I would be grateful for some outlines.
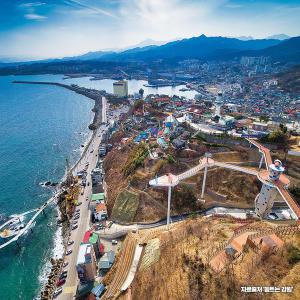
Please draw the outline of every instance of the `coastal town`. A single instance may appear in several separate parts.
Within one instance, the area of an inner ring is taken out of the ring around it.
[[[65,251],[62,258],[53,258],[51,272],[41,294],[41,299],[145,299],[147,276],[163,262],[173,264],[177,283],[166,281],[167,296],[157,287],[150,294],[155,298],[170,299],[185,298],[181,292],[173,290],[184,271],[180,265],[165,256],[170,252],[186,261],[188,269],[193,264],[200,264],[202,275],[222,276],[233,263],[239,268],[245,268],[240,258],[247,256],[284,255],[287,264],[294,265],[298,260],[299,246],[299,184],[300,128],[299,124],[300,102],[298,93],[286,91],[279,77],[258,73],[253,75],[251,58],[243,58],[240,62],[243,68],[243,76],[233,76],[230,71],[216,82],[198,82],[189,72],[184,76],[191,79],[183,85],[179,82],[182,91],[197,90],[197,95],[193,99],[182,96],[161,94],[145,94],[143,87],[131,95],[128,90],[128,81],[124,79],[113,82],[113,93],[71,85],[42,82],[16,81],[16,83],[57,85],[83,95],[95,101],[93,122],[89,127],[92,133],[80,159],[73,168],[69,168],[56,200],[60,211],[58,223],[62,228],[64,239]],[[202,297],[209,291],[197,289],[191,278],[183,277],[184,287]],[[153,81],[152,74],[148,81],[157,86],[172,84],[161,79]],[[281,286],[277,292],[290,293],[297,286]],[[265,277],[261,290],[275,283]],[[206,250],[202,240],[205,235],[211,246]],[[195,67],[197,62],[185,62],[185,66]],[[152,276],[152,284],[161,277],[157,275]],[[235,275],[235,280],[242,282],[243,278]],[[144,281],[144,288],[135,288]],[[215,233],[208,234],[208,228]],[[221,222],[222,229],[217,228]]]
[[[241,260],[244,256],[253,256],[257,265],[267,253],[272,257],[283,256],[290,268],[299,261],[299,209],[300,101],[297,89],[284,86],[284,75],[276,75],[278,71],[284,72],[284,68],[273,70],[267,59],[256,60],[250,57],[242,57],[238,65],[204,65],[195,60],[183,61],[180,69],[162,73],[138,74],[149,83],[130,94],[128,75],[113,82],[113,93],[72,84],[41,81],[14,81],[14,84],[51,85],[80,94],[94,102],[93,109],[94,116],[89,128],[91,133],[87,142],[83,144],[81,157],[73,167],[68,166],[62,183],[46,182],[42,186],[55,190],[54,196],[41,207],[14,216],[1,226],[1,236],[6,241],[1,248],[17,242],[30,230],[38,216],[55,203],[58,209],[57,225],[62,230],[64,253],[62,257],[53,257],[48,278],[41,291],[40,299],[144,299],[148,293],[146,283],[151,275],[151,286],[162,277],[166,280],[165,287],[155,287],[150,294],[154,299],[185,299],[184,294],[192,292],[204,299],[209,291],[199,288],[194,279],[183,274],[195,264],[199,266],[195,274],[205,282],[208,275],[221,280],[234,263],[241,270],[247,267]],[[158,271],[160,264],[171,264],[174,268],[175,283],[166,279],[171,273]],[[180,95],[159,94],[159,88],[166,86],[179,86]],[[260,271],[267,276],[251,285],[273,286],[263,267]],[[297,286],[281,286],[278,292],[291,294]],[[157,89],[158,93],[144,93],[149,86]],[[231,274],[241,285],[246,278]],[[87,75],[65,75],[65,80]],[[227,291],[229,297],[234,297],[239,291]],[[173,289],[182,282],[182,292]],[[93,75],[90,80],[98,80],[102,75]],[[175,255],[179,258],[179,264],[170,258]],[[193,90],[195,96],[183,96]],[[205,241],[210,241],[210,247],[206,248]],[[220,72],[220,68],[226,68],[226,72]],[[201,79],[194,76],[201,73]],[[247,292],[247,286],[241,292]]]
[[[91,0],[9,0],[0,3],[0,300],[257,300],[300,300],[300,35],[299,0],[272,0],[256,1],[234,0],[115,0],[111,1]]]
[[[55,201],[59,209],[57,224],[62,230],[65,250],[62,258],[51,258],[52,267],[47,282],[41,292],[41,299],[95,299],[138,298],[142,290],[133,290],[137,283],[145,277],[165,247],[169,248],[169,235],[180,237],[188,226],[216,226],[220,222],[225,222],[228,232],[213,242],[210,254],[203,252],[201,258],[206,273],[218,274],[225,271],[231,263],[245,255],[244,249],[249,248],[262,253],[284,249],[287,237],[296,236],[294,244],[286,246],[297,254],[298,220],[300,214],[298,164],[300,153],[300,96],[294,88],[287,90],[281,75],[274,75],[284,71],[284,67],[275,67],[263,58],[242,57],[238,63],[225,65],[203,64],[196,60],[184,60],[180,65],[180,70],[171,69],[164,72],[152,71],[147,74],[133,71],[130,77],[147,80],[148,84],[130,94],[128,74],[122,71],[125,77],[113,82],[113,93],[72,84],[36,81],[14,81],[15,84],[32,84],[56,86],[83,95],[94,102],[93,110],[94,117],[89,127],[92,133],[89,140],[83,147],[81,158],[73,167],[67,167],[66,176],[62,183],[45,182],[45,187],[55,188],[55,195],[41,207],[14,217],[1,226],[1,235],[7,242],[0,246],[4,248],[15,242],[30,229],[37,216]],[[159,88],[165,86],[180,86],[180,95],[145,93],[146,87]],[[195,91],[195,97],[184,97],[184,92]],[[152,297],[157,298],[162,293],[156,289]],[[24,217],[32,214],[31,219],[25,225]],[[92,76],[91,81],[102,78],[99,74]],[[75,75],[66,75],[65,79],[71,78]],[[193,234],[184,233],[191,238]]]

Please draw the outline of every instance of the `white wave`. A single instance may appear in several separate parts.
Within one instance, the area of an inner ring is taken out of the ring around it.
[[[57,229],[53,237],[54,242],[54,246],[51,252],[51,253],[50,257],[56,259],[61,258],[63,257],[64,249],[62,233],[62,229],[61,227],[57,227]],[[51,268],[51,263],[50,258],[48,258],[44,265],[40,273],[38,278],[40,285],[41,289],[44,287],[48,280],[48,275],[50,274]],[[60,218],[60,212],[58,208],[57,209],[58,213],[58,214]],[[40,289],[39,294],[41,291]]]

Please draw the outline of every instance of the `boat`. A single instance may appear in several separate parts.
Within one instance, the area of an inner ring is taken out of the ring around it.
[[[16,225],[23,222],[24,220],[24,216],[22,215],[11,215],[10,218],[12,218],[10,222],[8,224],[9,226]]]
[[[0,237],[4,239],[9,238],[18,234],[20,231],[21,230],[25,227],[25,225],[24,223],[20,223],[20,224],[12,226],[12,224],[9,228],[5,229],[1,232],[0,233]]]

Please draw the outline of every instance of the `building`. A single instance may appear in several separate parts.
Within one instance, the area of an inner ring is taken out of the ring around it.
[[[103,255],[99,261],[98,267],[100,271],[105,272],[106,272],[110,269],[114,262],[115,258],[115,252],[112,250],[109,251]]]
[[[97,271],[96,258],[93,246],[90,244],[81,244],[79,250],[76,266],[77,271],[80,282],[85,283],[83,282],[93,281],[96,275],[97,275]]]
[[[91,290],[92,294],[96,297],[93,299],[100,299],[101,295],[103,294],[105,290],[105,286],[102,284],[100,284],[93,288],[92,292]]]
[[[89,244],[93,246],[95,255],[96,255],[96,258],[98,258],[103,254],[104,248],[103,244],[101,244],[100,239],[98,234],[89,230],[87,231],[86,231],[83,239],[82,244]]]
[[[254,249],[258,249],[263,252],[274,252],[283,247],[284,243],[275,233],[267,235],[261,237],[251,238],[249,235],[247,242],[247,243],[250,247]]]
[[[214,104],[215,104],[215,116],[221,116],[221,107],[223,103],[223,102],[222,98],[223,94],[220,90],[218,93]]]
[[[266,123],[257,122],[253,122],[252,125],[252,130],[262,132],[267,132],[268,130],[268,124]]]
[[[105,201],[105,194],[103,193],[95,193],[97,194],[92,194],[91,199],[90,206],[92,211],[93,210],[94,210],[97,204],[102,203],[106,202]]]
[[[102,170],[100,168],[96,168],[92,170],[91,175],[92,181],[92,185],[95,185],[101,182],[102,180]]]
[[[100,221],[108,219],[107,218],[107,208],[105,204],[106,203],[100,203],[96,205],[94,213],[94,218],[96,221]]]
[[[113,85],[113,92],[115,96],[122,98],[128,97],[128,82],[124,80],[119,80],[121,81],[114,82]]]
[[[203,108],[197,107],[193,106],[195,107],[192,107],[188,108],[187,113],[189,118],[194,121],[197,120],[204,120],[204,116],[205,110]]]
[[[236,120],[235,122],[235,126],[238,132],[239,131],[247,130],[252,123],[252,120],[250,119],[239,119],[241,120]]]

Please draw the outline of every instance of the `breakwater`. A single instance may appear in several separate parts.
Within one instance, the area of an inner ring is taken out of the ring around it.
[[[94,106],[92,110],[94,113],[94,117],[92,122],[89,126],[90,131],[91,130],[96,130],[100,125],[102,120],[101,119],[102,97],[103,95],[101,91],[94,89],[87,88],[78,86],[78,85],[73,84],[69,85],[55,82],[39,81],[24,81],[16,80],[18,81],[13,81],[13,83],[22,84],[30,84],[49,85],[58,86],[64,88],[65,88],[74,92],[85,96],[93,100],[94,100]]]

